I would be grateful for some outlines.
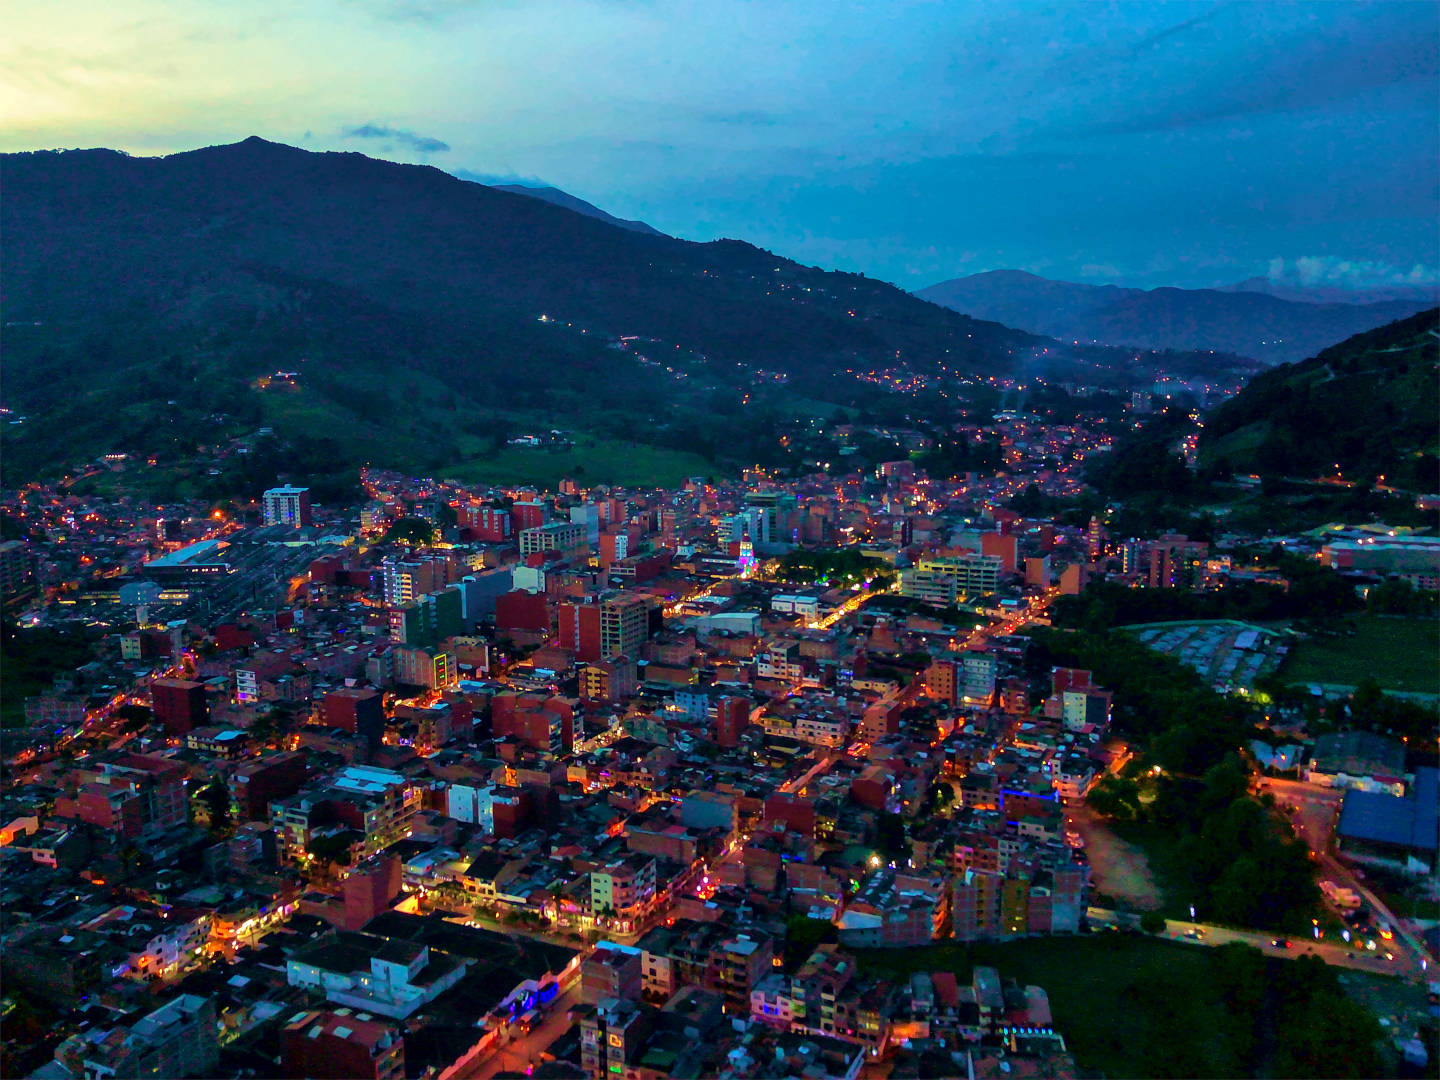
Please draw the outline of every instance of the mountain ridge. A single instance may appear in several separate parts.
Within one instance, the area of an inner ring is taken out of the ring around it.
[[[668,235],[642,221],[617,217],[587,201],[553,186],[534,186],[519,184],[492,184],[492,188],[541,200],[611,224],[617,227],[646,234],[661,236]]]
[[[503,411],[554,417],[551,427],[600,422],[639,441],[655,431],[678,443],[671,417],[709,423],[718,395],[737,405],[760,369],[786,377],[793,391],[825,400],[862,393],[853,371],[904,363],[933,372],[941,362],[975,375],[1002,374],[1053,342],[945,310],[872,278],[806,267],[736,239],[699,243],[620,228],[536,198],[461,180],[437,168],[380,161],[357,153],[318,153],[254,138],[152,159],[103,150],[39,151],[1,156],[7,192],[0,204],[0,282],[7,319],[27,328],[7,335],[6,405],[54,422],[4,427],[6,474],[49,468],[82,448],[147,449],[135,425],[153,424],[171,399],[176,447],[204,436],[206,415],[324,428],[347,461],[408,449],[432,462],[453,446],[462,458],[493,437]],[[299,368],[305,374],[279,420],[274,392],[256,398],[251,385],[268,372]],[[716,439],[714,446],[744,454],[747,438]]]
[[[916,295],[959,311],[1065,341],[1095,342],[1104,345],[1185,350],[1214,349],[1272,363],[1300,361],[1336,342],[1430,306],[1422,301],[1387,301],[1371,304],[1304,303],[1262,293],[1210,289],[1192,290],[1166,286],[1148,290],[1057,281],[1023,271],[999,270],[953,279],[916,291]]]

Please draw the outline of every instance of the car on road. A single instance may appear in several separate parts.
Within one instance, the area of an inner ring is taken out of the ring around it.
[[[1197,941],[1203,940],[1206,931],[1196,928],[1192,928],[1183,932],[1182,937]]]
[[[1277,938],[1271,941],[1271,945],[1274,947],[1288,949],[1292,948],[1292,942],[1288,939]]]

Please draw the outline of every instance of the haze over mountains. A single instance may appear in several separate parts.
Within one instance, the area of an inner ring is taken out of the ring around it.
[[[1056,281],[1018,270],[998,270],[950,280],[917,291],[916,295],[973,316],[1066,341],[1157,349],[1225,351],[1271,363],[1296,362],[1352,335],[1409,316],[1436,303],[1426,296],[1364,304],[1303,302],[1257,292],[1163,288],[1147,290]]]

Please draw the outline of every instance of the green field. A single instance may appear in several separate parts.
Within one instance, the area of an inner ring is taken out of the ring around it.
[[[470,458],[439,470],[437,475],[480,484],[530,484],[554,488],[563,477],[573,478],[582,485],[602,483],[642,486],[678,487],[689,476],[712,476],[716,471],[713,463],[697,454],[583,435],[577,435],[574,447],[559,450],[542,447],[508,446],[493,453]]]
[[[1241,946],[1207,948],[1137,935],[1106,933],[1080,937],[1044,937],[968,947],[950,943],[917,949],[854,949],[861,971],[901,979],[916,971],[950,970],[965,984],[975,964],[995,967],[1002,980],[1041,986],[1048,994],[1054,1023],[1081,1068],[1111,1077],[1306,1075],[1375,1075],[1377,1065],[1368,1041],[1380,1031],[1372,1016],[1341,996],[1332,970],[1284,960],[1262,960],[1258,951]],[[1298,1023],[1298,1016],[1309,1017],[1308,1032],[1286,1032],[1308,1040],[1302,1056],[1277,1045],[1278,1029]],[[1285,1017],[1279,1010],[1292,1001],[1296,1016]]]
[[[1295,646],[1278,673],[1288,682],[1357,685],[1367,677],[1376,679],[1383,689],[1405,692],[1440,694],[1440,620],[1363,614],[1347,618],[1339,624],[1343,629],[1340,636],[1311,638]]]

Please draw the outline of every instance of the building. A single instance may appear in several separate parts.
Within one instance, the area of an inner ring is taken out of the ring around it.
[[[633,1001],[611,998],[576,1010],[580,1019],[581,1066],[593,1077],[628,1076],[627,1065],[633,1064],[645,1042],[655,1027],[655,1009]]]
[[[34,570],[34,560],[27,542],[23,540],[11,540],[0,543],[0,599],[7,605],[18,604],[36,594],[36,586]]]
[[[282,486],[264,491],[262,504],[264,524],[268,526],[283,525],[299,527],[313,525],[312,511],[309,488]]]
[[[215,1076],[220,1057],[215,1005],[211,999],[185,993],[129,1025],[121,1024],[106,1031],[92,1029],[67,1038],[55,1051],[56,1060],[67,1067],[73,1075],[100,1080],[137,1080],[141,1078],[202,1078]]]
[[[542,527],[549,522],[550,507],[547,503],[537,500],[515,501],[510,510],[516,530],[525,530]]]
[[[1182,534],[1167,534],[1150,544],[1147,583],[1152,588],[1201,588],[1204,582],[1209,545],[1202,541],[1190,541]]]
[[[130,840],[153,835],[186,824],[187,818],[184,784],[185,767],[164,758],[139,755],[126,755],[116,762],[104,762],[94,767],[77,770],[74,776],[78,786],[73,798],[56,798],[56,816],[75,818]]]
[[[424,785],[419,781],[385,769],[352,765],[316,782],[292,796],[270,803],[270,819],[280,856],[288,862],[300,862],[311,857],[313,844],[321,838],[350,836],[351,861],[368,856],[410,834],[412,821],[423,803]]]
[[[597,916],[616,919],[624,923],[639,917],[653,904],[656,896],[656,864],[654,858],[638,854],[631,854],[590,871],[590,911]]]
[[[1321,548],[1321,558],[1336,570],[1360,572],[1401,579],[1420,590],[1440,590],[1440,540],[1430,536],[1370,536],[1354,540],[1335,540]]]
[[[461,981],[470,963],[424,944],[363,933],[339,931],[321,938],[286,960],[287,983],[323,994],[328,1001],[394,1019],[405,1019]]]
[[[938,606],[951,606],[960,598],[990,595],[997,591],[1002,564],[1002,557],[991,555],[966,554],[922,558],[916,568],[901,571],[901,594]]]
[[[1406,789],[1405,764],[1406,750],[1403,744],[1395,739],[1359,730],[1323,734],[1317,738],[1310,762],[1305,767],[1306,782],[1361,791],[1385,792],[1396,797],[1404,796]]]
[[[294,795],[306,781],[307,769],[305,755],[295,751],[287,751],[242,764],[231,774],[229,786],[232,804],[243,821],[269,821],[269,803]]]
[[[423,556],[404,559],[392,555],[382,560],[380,566],[382,597],[387,606],[399,607],[442,589],[450,581],[450,570],[448,562],[441,556]]]
[[[993,654],[985,652],[968,651],[962,655],[960,667],[961,683],[959,687],[959,696],[967,703],[989,704],[994,694],[996,687],[997,659]]]
[[[1416,768],[1413,789],[1403,798],[1387,792],[1354,790],[1346,791],[1336,831],[1339,846],[1351,855],[1379,859],[1401,867],[1411,875],[1429,875],[1436,866],[1437,847],[1440,843],[1440,824],[1436,821],[1440,806],[1440,770],[1431,767]]]
[[[463,634],[466,628],[464,616],[464,598],[460,589],[452,587],[420,596],[413,600],[390,608],[388,615],[391,640],[397,644],[415,648],[433,649],[447,638]]]
[[[439,649],[430,650],[419,648],[397,647],[390,650],[394,665],[394,679],[398,683],[430,689],[443,689],[455,686],[459,680],[458,664],[453,654]]]
[[[593,1005],[608,998],[635,1001],[640,999],[642,987],[642,951],[638,948],[601,940],[591,953],[582,960],[581,971],[582,1000]]]
[[[500,694],[493,698],[491,704],[492,730],[496,738],[512,738],[535,749],[556,754],[568,752],[574,741],[574,706],[564,698],[530,695]]]
[[[473,533],[476,539],[492,543],[505,543],[510,541],[513,535],[511,516],[508,511],[486,505],[479,506],[467,505],[457,509],[457,522],[460,527]]]
[[[204,725],[208,718],[208,707],[203,683],[180,679],[163,678],[153,681],[150,686],[152,709],[156,721],[162,724],[167,734],[182,735],[196,727]]]
[[[519,544],[522,557],[538,553],[555,552],[562,560],[570,561],[582,556],[588,549],[585,526],[565,522],[555,522],[537,527],[524,529],[519,533]]]
[[[361,735],[372,753],[381,745],[385,727],[385,715],[382,696],[379,691],[368,687],[347,687],[328,692],[322,700],[322,713],[325,725]]]
[[[637,655],[649,636],[649,603],[641,597],[620,595],[605,598],[600,604],[600,660],[612,660],[622,655],[633,657]]]
[[[362,1019],[347,1009],[343,1013],[329,1010],[307,1010],[294,1014],[286,1025],[282,1037],[282,1075],[320,1080],[404,1080],[404,1037],[397,1029],[378,1021]]]
[[[635,663],[622,657],[613,661],[602,661],[586,664],[581,670],[579,676],[579,692],[582,699],[592,702],[620,703],[635,693],[638,683]]]
[[[1091,687],[1066,690],[1062,692],[1062,719],[1067,730],[1079,731],[1089,726],[1102,733],[1108,728],[1113,694],[1109,691]]]

